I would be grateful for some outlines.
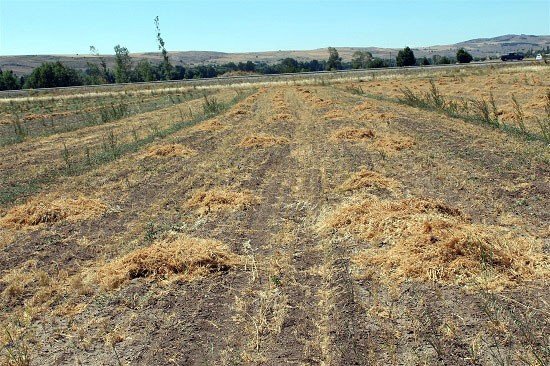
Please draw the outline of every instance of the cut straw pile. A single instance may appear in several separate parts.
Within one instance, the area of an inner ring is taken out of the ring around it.
[[[155,145],[151,147],[145,152],[144,156],[147,157],[157,158],[168,157],[183,157],[195,154],[195,151],[186,147],[186,146],[179,144],[174,143],[170,144]]]
[[[356,141],[369,140],[375,138],[375,133],[371,129],[363,128],[345,128],[337,131],[333,134],[333,138],[340,140],[352,141]]]
[[[119,287],[124,283],[135,278],[166,278],[171,275],[180,274],[183,279],[190,280],[213,273],[226,271],[239,263],[239,257],[230,251],[224,244],[219,241],[190,237],[174,233],[168,233],[165,238],[156,242],[150,246],[133,251],[122,257],[102,267],[98,273],[98,279],[102,287],[111,289]]]
[[[213,119],[200,123],[195,126],[190,130],[194,131],[216,131],[225,129],[226,127],[224,124],[217,119]]]
[[[331,110],[323,115],[323,118],[326,120],[340,120],[348,118],[349,116],[346,115],[343,111],[339,110]]]
[[[415,140],[412,138],[395,134],[386,134],[378,136],[371,147],[377,150],[386,152],[386,153],[390,154],[411,148],[415,145]]]
[[[258,135],[254,135],[250,136],[244,138],[239,145],[242,148],[261,148],[270,147],[276,145],[280,145],[288,143],[288,139],[282,137],[278,137],[262,134]]]
[[[83,197],[73,198],[66,198],[48,199],[43,197],[39,197],[33,199],[22,205],[17,206],[8,211],[6,215],[0,219],[0,226],[18,228],[28,226],[34,226],[42,224],[49,224],[64,220],[73,221],[85,220],[100,215],[106,211],[107,206],[97,199],[91,199]]]
[[[366,242],[369,247],[354,257],[353,261],[361,276],[368,278],[375,278],[390,283],[399,283],[408,279],[473,286],[482,286],[497,291],[521,282],[548,276],[548,258],[542,253],[542,242],[536,238],[517,235],[502,227],[477,224],[472,224],[462,213],[439,202],[419,199],[383,200],[373,196],[359,203],[344,207],[336,211],[325,223],[325,228],[339,230]]]
[[[393,191],[399,187],[399,183],[391,178],[388,178],[376,172],[365,169],[361,169],[344,182],[339,188],[342,191],[353,191],[358,190],[364,188],[374,188],[387,189]]]
[[[243,210],[258,202],[260,200],[249,192],[237,192],[226,189],[213,189],[206,191],[202,190],[195,193],[186,203],[186,207],[194,209],[200,214],[224,210],[226,211]]]

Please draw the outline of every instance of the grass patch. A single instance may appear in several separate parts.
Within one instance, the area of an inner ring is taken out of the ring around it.
[[[414,107],[426,110],[439,112],[453,118],[458,118],[468,122],[484,125],[499,129],[505,132],[517,135],[529,140],[538,140],[549,142],[542,129],[542,135],[528,131],[524,122],[524,115],[521,107],[515,97],[511,96],[514,107],[514,119],[517,126],[509,125],[499,121],[499,112],[492,94],[491,93],[488,100],[482,99],[472,99],[450,100],[445,98],[440,92],[433,80],[430,80],[430,90],[425,93],[416,93],[406,87],[401,89],[402,96],[396,99],[379,96],[379,99],[389,100]]]
[[[82,105],[74,105],[75,110],[42,114],[31,113],[24,116],[24,107],[19,105],[4,107],[5,111],[13,121],[10,125],[0,126],[0,147],[6,146],[25,141],[28,138],[46,137],[55,134],[71,132],[86,127],[94,126],[113,122],[127,117],[168,107],[175,104],[198,99],[200,97],[195,91],[182,96],[178,95],[158,98],[147,100],[131,99],[127,97],[115,102],[98,101],[102,106],[86,108]],[[52,109],[50,105],[36,104],[43,109]],[[211,106],[215,104],[210,100]]]
[[[127,143],[117,144],[115,136],[107,141],[104,149],[95,153],[87,152],[82,160],[78,161],[70,161],[70,165],[62,168],[51,169],[27,182],[14,186],[9,186],[5,185],[0,188],[0,204],[3,205],[13,202],[19,198],[33,194],[40,190],[43,186],[48,184],[63,176],[74,176],[79,175],[96,168],[102,165],[113,161],[127,154],[136,152],[156,139],[164,138],[185,128],[191,127],[213,116],[210,112],[209,114],[197,115],[190,120],[182,120],[162,130],[156,129],[144,138],[135,140]],[[217,112],[221,113],[241,100],[245,96],[242,94],[237,96]],[[69,156],[66,160],[70,160]]]

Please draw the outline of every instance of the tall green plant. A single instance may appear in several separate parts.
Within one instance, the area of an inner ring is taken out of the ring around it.
[[[168,53],[165,47],[165,43],[161,35],[159,22],[159,18],[157,15],[154,20],[155,25],[157,34],[156,36],[159,50],[162,52],[163,60],[161,66],[162,71],[162,75],[165,80],[170,80],[172,75],[173,67],[169,60]]]
[[[119,45],[114,46],[115,56],[115,81],[118,83],[126,83],[132,81],[132,60],[130,56],[127,48]]]

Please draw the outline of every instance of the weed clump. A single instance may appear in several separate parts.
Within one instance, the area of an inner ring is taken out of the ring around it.
[[[535,238],[516,235],[502,227],[477,224],[473,224],[458,210],[436,201],[420,199],[382,200],[372,196],[359,203],[342,208],[325,221],[326,227],[348,233],[368,243],[368,248],[356,255],[353,261],[359,272],[360,276],[398,283],[408,280],[431,281],[446,284],[455,284],[473,287],[483,286],[492,290],[498,290],[516,285],[521,282],[541,278],[548,275],[548,271],[545,267],[549,260],[542,252],[542,243]]]
[[[171,275],[180,274],[187,281],[213,273],[226,271],[239,263],[239,257],[228,249],[227,245],[215,240],[195,238],[171,232],[162,239],[147,247],[135,250],[122,257],[104,266],[99,270],[98,279],[103,288],[112,289],[118,288],[127,281],[137,278],[166,278]]]
[[[205,94],[202,108],[203,106],[203,111],[204,115],[212,115],[220,113],[224,110],[225,110],[226,106],[222,103],[219,102],[215,97],[211,97],[209,98]]]
[[[34,199],[22,205],[17,206],[8,211],[6,215],[0,219],[0,226],[17,228],[40,225],[41,224],[49,224],[64,220],[75,221],[85,220],[100,215],[106,211],[107,206],[98,199],[91,199],[82,197],[76,198],[60,198],[52,200],[48,200],[41,198]]]

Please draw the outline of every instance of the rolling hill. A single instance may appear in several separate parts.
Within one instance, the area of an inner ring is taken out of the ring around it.
[[[476,56],[498,55],[514,51],[526,51],[530,49],[539,49],[550,46],[550,35],[523,35],[505,35],[492,38],[482,38],[470,40],[454,44],[413,48],[416,55],[430,57],[437,54],[442,55],[454,55],[457,49],[463,47]],[[301,61],[317,59],[321,60],[327,58],[328,53],[326,48],[310,50],[285,50],[258,52],[229,53],[210,51],[170,51],[170,57],[175,65],[220,64],[231,62],[244,62],[248,61],[273,63],[287,57],[291,57]],[[32,69],[44,62],[60,61],[68,66],[78,69],[85,69],[88,62],[97,62],[95,56],[77,54],[75,55],[32,55],[0,56],[0,68],[13,70],[17,75],[24,75],[30,73]],[[365,47],[336,47],[344,61],[349,61],[356,50],[369,50],[374,56],[385,58],[395,57],[399,49],[395,48]],[[161,57],[160,53],[153,52],[149,53],[133,53],[134,60],[147,59],[154,63],[160,62]],[[114,67],[114,55],[105,55],[109,67]]]

